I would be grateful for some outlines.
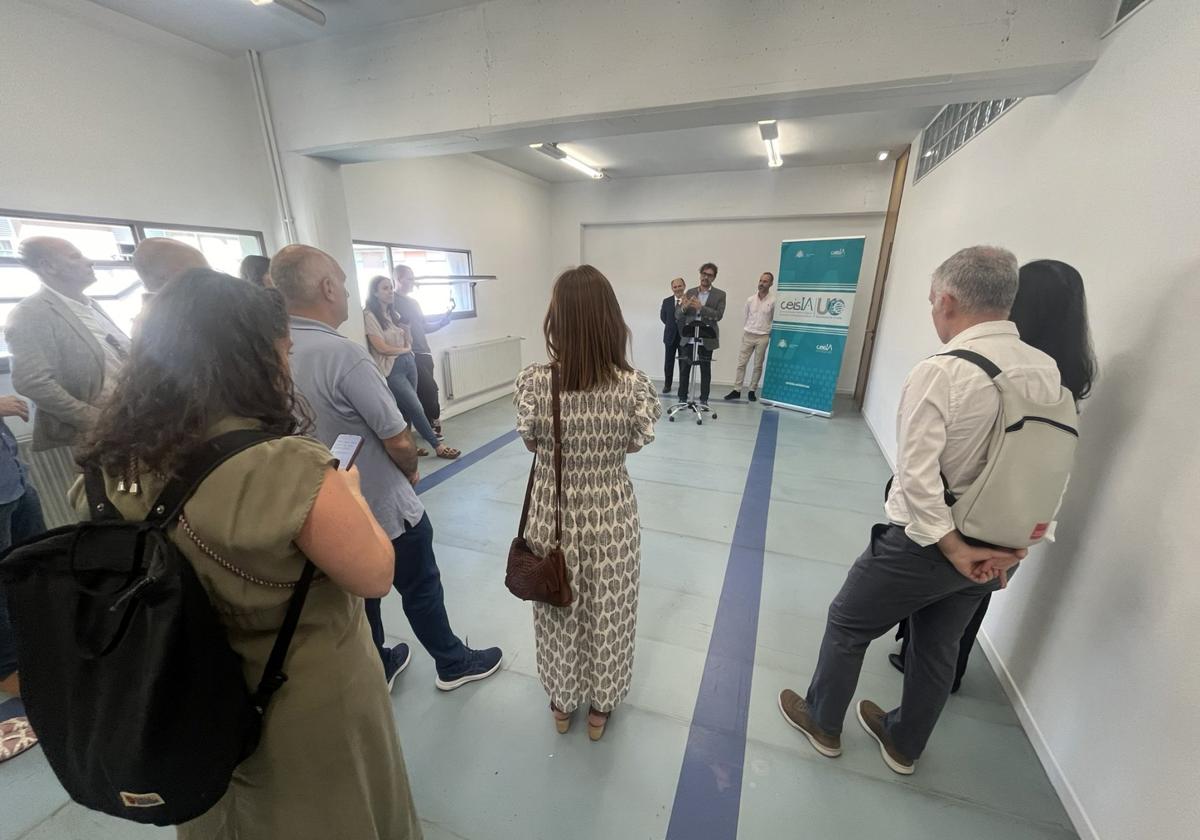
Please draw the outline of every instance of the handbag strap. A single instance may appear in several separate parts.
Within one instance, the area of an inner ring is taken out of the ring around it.
[[[555,476],[555,547],[561,547],[562,531],[562,456],[561,407],[559,375],[557,365],[551,365],[551,382],[554,444],[553,457]],[[534,481],[537,458],[536,453],[531,467],[521,514],[518,536],[523,539],[525,535]]]

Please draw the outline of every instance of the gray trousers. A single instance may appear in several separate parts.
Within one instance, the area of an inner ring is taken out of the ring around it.
[[[869,546],[852,567],[843,586],[831,604],[817,666],[805,699],[817,724],[828,733],[840,733],[859,678],[863,657],[870,642],[890,631],[901,619],[909,618],[910,644],[906,654],[902,704],[888,713],[884,724],[896,748],[911,761],[920,757],[948,698],[954,677],[960,638],[984,596],[1000,587],[998,581],[980,585],[961,575],[935,546],[923,548],[908,538],[903,528],[893,525],[875,525]]]

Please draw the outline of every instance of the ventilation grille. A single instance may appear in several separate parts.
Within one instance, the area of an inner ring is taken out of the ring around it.
[[[1019,101],[1018,97],[949,105],[943,108],[922,133],[914,183],[922,178]]]

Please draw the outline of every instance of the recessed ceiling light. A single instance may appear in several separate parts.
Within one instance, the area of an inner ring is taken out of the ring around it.
[[[567,153],[559,148],[557,144],[551,143],[533,143],[529,147],[560,161],[593,179],[599,180],[606,177],[603,171]]]
[[[760,135],[765,145],[768,159],[768,167],[773,168],[781,167],[783,162],[778,147],[779,134],[777,120],[758,121]]]
[[[302,0],[249,0],[252,4],[258,6],[275,5],[299,15],[320,26],[324,26],[326,22],[326,16],[321,10]]]
[[[923,153],[923,157],[927,158],[932,156],[935,152],[931,149],[929,150],[928,150]]]
[[[880,151],[877,155],[877,160],[881,162],[887,160],[889,156],[889,151]]]

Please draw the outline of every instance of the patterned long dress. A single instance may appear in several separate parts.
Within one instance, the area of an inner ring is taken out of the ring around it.
[[[654,440],[654,425],[662,413],[656,390],[644,372],[621,372],[617,381],[587,392],[561,392],[563,463],[563,549],[575,600],[566,609],[534,603],[535,635],[539,676],[555,707],[568,712],[589,705],[602,713],[610,711],[628,694],[632,675],[640,569],[640,525],[635,494],[624,462],[629,446],[644,446]],[[537,462],[527,535],[531,548],[540,555],[553,546],[555,514],[551,382],[549,367],[533,364],[517,378],[517,428],[523,439],[536,445]]]

